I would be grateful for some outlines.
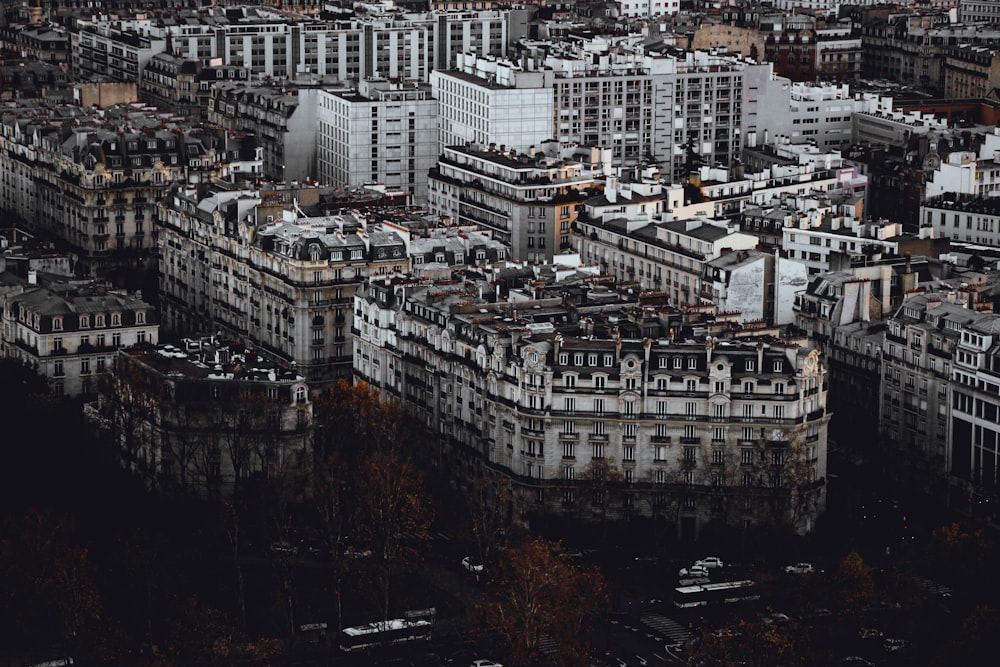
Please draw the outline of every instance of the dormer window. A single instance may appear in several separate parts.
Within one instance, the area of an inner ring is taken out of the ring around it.
[[[136,311],[136,324],[146,324],[146,315],[145,311]]]
[[[84,328],[89,328],[90,324],[90,319],[88,315],[81,315],[79,319],[79,328],[83,329]]]
[[[63,317],[54,317],[52,320],[52,327],[53,331],[59,331],[63,330]]]
[[[101,314],[95,315],[95,327],[102,327],[106,326],[105,319],[105,315]]]
[[[121,326],[121,313],[113,313],[111,316],[111,326]]]
[[[783,366],[781,361],[775,361],[773,367],[774,372],[782,372],[782,370]]]

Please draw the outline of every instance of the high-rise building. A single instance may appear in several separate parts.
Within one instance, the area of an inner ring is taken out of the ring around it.
[[[382,183],[389,189],[409,191],[416,205],[426,205],[428,172],[437,162],[438,152],[437,112],[439,103],[432,97],[429,85],[417,83],[392,83],[384,79],[367,79],[359,82],[357,91],[332,92],[320,91],[318,99],[317,179],[323,184],[345,189],[358,187],[368,183]]]

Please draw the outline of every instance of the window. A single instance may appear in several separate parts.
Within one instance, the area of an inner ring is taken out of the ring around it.
[[[79,321],[79,326],[81,329],[85,328],[89,328],[90,322],[89,316],[85,315],[81,315]]]
[[[58,377],[64,376],[64,362],[61,360],[55,360],[53,367],[53,376]]]
[[[595,398],[593,401],[593,409],[596,414],[604,414],[604,399],[599,398]]]
[[[685,402],[685,415],[689,417],[693,417],[697,416],[697,402]]]
[[[603,442],[595,442],[592,446],[592,458],[596,460],[600,460],[604,458],[604,451],[605,447]]]
[[[725,464],[725,449],[717,448],[712,450],[712,463],[718,465]]]
[[[697,380],[687,379],[685,385],[685,390],[690,393],[693,393],[697,391]]]
[[[572,441],[563,441],[563,457],[571,459],[575,457],[575,443]]]
[[[605,427],[605,422],[601,421],[595,421],[593,424],[593,433],[596,435],[605,435],[606,433]]]
[[[52,329],[55,331],[59,331],[63,329],[63,317],[53,317],[52,324]]]
[[[741,449],[741,464],[748,465],[753,465],[753,448],[745,447]]]
[[[606,388],[606,376],[594,376],[594,385],[595,389],[601,390]]]
[[[111,326],[121,326],[121,313],[113,313],[111,316]]]
[[[687,446],[683,448],[683,459],[685,463],[696,463],[697,448],[692,446]]]
[[[575,477],[575,471],[574,466],[563,466],[563,478],[567,480],[573,480]]]
[[[80,369],[80,374],[88,374],[91,372],[90,363],[90,359],[86,358],[82,358],[80,364],[81,364]]]
[[[566,397],[563,399],[564,407],[564,412],[571,413],[575,412],[575,397]]]
[[[689,357],[688,359],[687,368],[690,369],[696,369],[697,367],[697,358],[693,357]]]
[[[666,460],[667,447],[664,445],[655,445],[653,449],[654,451],[654,461],[662,462]]]
[[[782,396],[785,392],[785,387],[784,383],[779,382],[774,384],[774,393]]]
[[[635,462],[635,445],[627,445],[623,447],[623,461],[628,461]]]
[[[566,388],[576,388],[576,383],[577,377],[574,375],[565,375],[564,378],[564,384]]]

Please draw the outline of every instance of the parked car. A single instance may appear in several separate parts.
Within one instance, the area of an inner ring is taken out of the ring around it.
[[[472,573],[477,575],[483,572],[484,568],[483,564],[475,562],[471,556],[466,556],[461,561],[463,568]]]
[[[476,659],[471,663],[471,667],[504,667],[501,663],[491,660],[487,659]]]
[[[298,548],[285,542],[273,542],[270,546],[271,553],[286,555],[296,555],[298,552]]]
[[[709,576],[709,570],[704,566],[696,563],[696,564],[688,568],[681,568],[679,571],[678,576],[682,578],[700,578]]]
[[[874,667],[874,663],[860,656],[849,656],[842,659],[841,665],[855,667]]]
[[[802,562],[786,566],[784,569],[785,573],[796,574],[814,574],[814,568],[811,563],[803,562]]]
[[[724,566],[723,562],[720,557],[711,556],[695,561],[695,566],[701,566],[712,569],[716,568],[720,568]]]
[[[906,646],[906,641],[898,638],[885,638],[883,642],[883,648],[887,651],[891,653],[897,652],[903,650]]]

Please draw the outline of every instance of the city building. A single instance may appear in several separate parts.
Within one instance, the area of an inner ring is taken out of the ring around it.
[[[230,133],[252,138],[261,153],[262,165],[261,176],[279,182],[315,182],[317,175],[317,132],[319,97],[323,88],[315,83],[290,85],[277,83],[250,85],[242,81],[225,81],[211,85],[206,118],[209,124],[220,126]]]
[[[484,146],[495,145],[524,152],[553,138],[553,90],[545,81],[552,76],[542,71],[525,70],[519,65],[493,57],[482,57],[465,53],[456,55],[452,68],[432,71],[430,78],[433,94],[439,105],[439,153],[449,146],[464,146],[470,143]]]
[[[115,357],[113,370],[95,405],[88,406],[87,415],[99,426],[108,430],[120,447],[123,466],[137,474],[151,489],[167,494],[191,496],[230,496],[253,475],[279,476],[304,469],[312,453],[312,409],[309,388],[303,377],[285,365],[277,364],[235,342],[213,339],[183,339],[178,346],[169,344],[123,350]]]
[[[578,214],[578,205],[601,188],[602,165],[598,162],[584,162],[547,155],[543,150],[533,154],[491,145],[487,148],[451,146],[444,149],[437,165],[428,176],[429,187],[428,208],[431,213],[447,217],[463,225],[476,225],[491,232],[495,238],[509,245],[513,261],[549,262],[555,254],[572,247],[572,228]],[[599,152],[593,151],[590,160],[600,160]]]
[[[971,150],[973,146],[958,146],[949,151],[939,146],[938,136],[929,139],[931,157],[925,159],[928,164],[928,179],[925,185],[924,194],[926,200],[934,200],[940,197],[943,202],[947,193],[952,193],[960,199],[970,195],[972,199],[990,197],[1000,193],[1000,172],[996,155],[1000,148],[1000,128],[992,128],[991,131],[978,135],[983,139],[977,150]]]
[[[44,286],[31,284],[19,292],[8,296],[3,305],[1,338],[3,356],[20,360],[36,368],[48,381],[52,394],[58,397],[90,397],[97,391],[99,379],[109,371],[117,351],[137,345],[158,343],[159,328],[156,310],[138,295],[108,289],[93,283],[60,282]]]
[[[146,269],[149,253],[155,248],[153,206],[174,182],[203,182],[260,174],[260,162],[255,150],[245,138],[217,129],[192,128],[174,115],[141,105],[126,105],[103,109],[87,109],[67,104],[50,105],[41,102],[8,107],[0,120],[0,199],[9,212],[23,219],[31,229],[63,240],[78,258],[74,269],[78,275],[105,276],[122,269]]]
[[[352,189],[370,183],[380,183],[391,189],[410,191],[415,205],[427,205],[428,172],[437,162],[439,153],[438,132],[438,101],[433,98],[429,84],[411,83],[392,83],[386,80],[366,79],[359,82],[357,91],[334,92],[320,91],[318,99],[318,119],[317,178],[322,184],[344,189]]]
[[[484,473],[506,480],[512,485],[515,511],[519,516],[550,515],[595,521],[643,517],[655,519],[684,537],[693,538],[712,523],[738,528],[764,525],[789,527],[801,534],[812,530],[825,505],[827,424],[825,370],[818,354],[783,340],[672,342],[653,324],[652,337],[638,338],[641,306],[633,319],[619,303],[602,317],[601,306],[584,303],[588,321],[576,321],[559,297],[506,302],[479,298],[478,280],[468,275],[437,284],[420,284],[404,279],[368,282],[356,297],[355,375],[413,409],[440,442],[437,463],[460,479]]]
[[[754,250],[743,250],[732,252],[727,252],[705,263],[704,272],[701,282],[701,299],[715,305],[720,312],[737,315],[739,322],[745,326],[752,324],[785,325],[794,323],[793,304],[796,292],[800,291],[807,283],[807,267],[800,262],[784,258],[778,253],[770,254]]]
[[[667,296],[673,305],[697,304],[703,291],[701,281],[705,274],[705,264],[728,251],[753,250],[759,242],[755,236],[737,231],[735,225],[701,215],[690,219],[670,220],[669,215],[660,221],[650,222],[608,216],[594,217],[586,212],[577,222],[576,249],[585,263],[599,264],[602,272],[613,276],[620,282],[635,282],[640,290],[658,292]]]
[[[434,69],[448,69],[456,53],[507,55],[510,46],[527,33],[527,21],[536,9],[529,8],[401,13],[392,7],[383,9],[367,4],[365,13],[328,20],[288,9],[257,6],[216,6],[177,10],[172,16],[136,16],[126,19],[116,14],[104,14],[77,20],[70,36],[74,71],[81,79],[104,74],[118,80],[136,80],[151,57],[161,52],[200,62],[218,58],[222,65],[246,68],[255,80],[267,77],[290,80],[305,77],[329,77],[344,82],[378,76],[408,81],[426,81]]]
[[[302,210],[316,208],[321,193],[314,187],[251,190],[201,187],[176,189],[159,207],[160,303],[164,331],[176,335],[224,331],[295,367],[315,389],[351,374],[351,339],[353,291],[369,276],[405,272],[409,266],[406,230],[389,222],[373,223],[356,211],[335,214],[307,214]]]
[[[899,466],[894,475],[920,483],[925,488],[939,493],[947,482],[962,484],[961,493],[981,474],[983,462],[990,467],[990,476],[994,475],[995,448],[985,458],[981,455],[990,444],[982,427],[989,422],[986,413],[997,409],[996,391],[986,397],[989,368],[987,360],[998,315],[977,311],[975,291],[967,286],[939,293],[916,293],[906,300],[889,320],[882,351],[882,367],[880,411],[880,430],[897,449],[895,460]]]
[[[990,196],[963,195],[955,193],[946,193],[926,200],[922,203],[920,213],[921,226],[932,229],[935,237],[985,246],[1000,246],[1000,199]]]

